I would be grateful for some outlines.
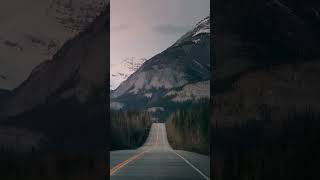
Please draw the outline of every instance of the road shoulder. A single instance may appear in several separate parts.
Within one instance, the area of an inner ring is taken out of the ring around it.
[[[197,168],[203,173],[207,176],[210,177],[210,157],[208,156],[202,155],[197,153],[180,150],[176,150],[174,151],[183,157],[187,160]]]

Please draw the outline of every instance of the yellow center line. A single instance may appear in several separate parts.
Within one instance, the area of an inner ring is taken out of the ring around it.
[[[120,169],[132,161],[136,159],[145,153],[150,151],[151,150],[151,146],[150,148],[146,149],[140,153],[136,155],[131,157],[124,161],[120,163],[111,169],[110,170],[110,176],[111,176]],[[156,133],[157,135],[156,145],[158,145],[159,133],[159,127],[158,125]],[[153,146],[155,146],[154,144]]]
[[[158,124],[157,129],[157,133],[155,134],[157,134],[156,138],[157,136],[156,141],[156,148],[159,144],[159,129],[160,129]]]
[[[110,176],[112,175],[117,171],[126,165],[130,162],[136,159],[140,156],[149,151],[150,151],[150,147],[149,149],[147,149],[136,155],[132,157],[131,157],[124,161],[120,163],[114,167],[110,170]]]

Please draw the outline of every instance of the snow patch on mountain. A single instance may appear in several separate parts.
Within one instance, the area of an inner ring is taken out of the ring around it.
[[[151,98],[153,94],[151,93],[145,93],[144,96],[148,98]]]
[[[197,26],[198,27],[196,32],[193,35],[193,37],[197,36],[197,35],[206,33],[210,33],[210,18],[208,17],[198,23]]]
[[[124,106],[124,104],[119,102],[111,101],[110,104],[110,109],[115,110],[119,110],[123,108]]]
[[[144,91],[154,89],[158,89],[162,88],[165,89],[169,89],[182,86],[188,82],[185,78],[185,74],[178,70],[173,67],[166,67],[160,68],[156,66],[153,66],[153,69],[132,74],[128,80],[121,83],[117,90],[113,93],[113,97],[118,97],[122,95],[127,92],[131,93],[132,94],[136,94],[141,91]]]
[[[204,34],[201,32],[207,32],[210,27],[210,18],[207,17],[195,26],[195,28],[183,35],[179,40],[166,50],[156,55],[142,64],[141,67],[132,74],[115,89],[111,94],[111,100],[120,102],[126,104],[125,109],[144,109],[161,106],[167,103],[182,103],[186,101],[197,101],[205,98],[209,98],[210,90],[209,80],[210,76],[210,37],[208,33]],[[197,33],[202,33],[196,37],[192,36]]]
[[[192,41],[196,44],[200,42],[202,40],[200,39],[196,39]]]
[[[49,102],[55,102],[62,101],[66,99],[71,99],[75,102],[82,104],[87,103],[95,93],[100,91],[100,89],[105,87],[105,84],[107,61],[104,59],[110,55],[105,49],[108,45],[107,28],[106,24],[109,17],[104,12],[84,31],[73,39],[66,42],[62,48],[54,55],[52,60],[46,61],[36,67],[29,76],[19,87],[14,90],[14,95],[6,105],[4,111],[7,116],[15,116]]]
[[[154,112],[152,113],[160,111],[164,111],[164,108],[162,107],[150,107],[152,108],[148,108],[147,111],[150,112]]]
[[[203,34],[210,34],[210,18],[209,16],[207,17],[198,23],[196,25],[193,30],[190,31],[181,37],[173,46],[178,46],[182,44],[182,43],[190,40],[194,43],[198,44],[201,40],[198,35]]]
[[[210,29],[201,29],[197,31],[193,36],[193,37],[199,35],[199,34],[210,33]]]
[[[2,0],[0,4],[0,14],[1,18],[0,25],[1,29],[0,36],[0,58],[5,62],[0,65],[0,71],[6,74],[10,77],[8,81],[0,82],[0,88],[14,89],[26,79],[34,67],[43,62],[52,58],[55,53],[60,49],[65,42],[74,37],[88,26],[99,13],[104,10],[109,2],[109,0],[33,0],[31,4],[29,1],[11,0]],[[18,66],[19,62],[24,63],[24,68]]]
[[[137,59],[132,57],[130,58],[124,59],[121,63],[115,64],[111,64],[110,73],[110,83],[111,89],[114,89],[118,87],[120,83],[124,81],[132,74],[140,68],[142,64],[147,60],[143,58],[141,59]]]

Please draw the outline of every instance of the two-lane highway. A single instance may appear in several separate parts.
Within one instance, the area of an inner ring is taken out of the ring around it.
[[[110,155],[110,175],[112,180],[151,180],[155,179],[160,180],[208,180],[210,173],[210,162],[209,157],[190,152],[173,150],[169,144],[167,138],[165,124],[161,123],[153,123],[148,138],[143,146],[136,150],[130,150],[112,151]]]

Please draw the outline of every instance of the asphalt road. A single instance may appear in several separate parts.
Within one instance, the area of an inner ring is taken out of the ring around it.
[[[165,124],[161,123],[153,123],[148,138],[143,146],[136,150],[131,150],[111,151],[110,158],[110,175],[112,180],[187,180],[208,180],[210,175],[210,157],[190,152],[173,150],[170,146],[167,139]]]

